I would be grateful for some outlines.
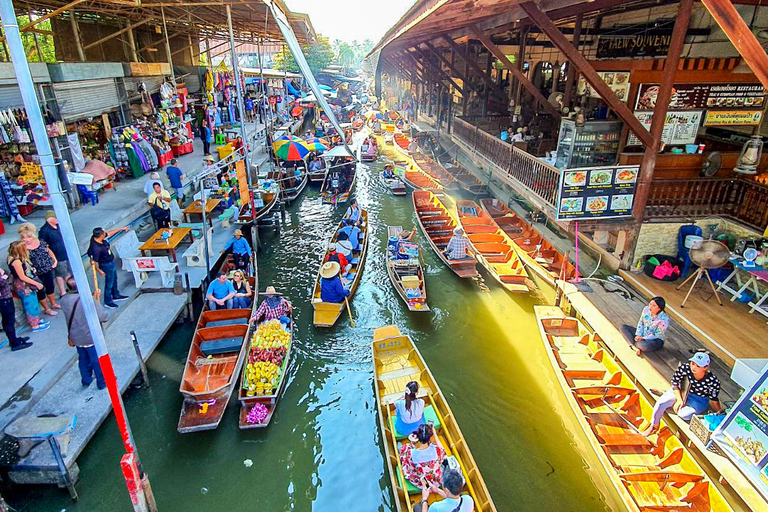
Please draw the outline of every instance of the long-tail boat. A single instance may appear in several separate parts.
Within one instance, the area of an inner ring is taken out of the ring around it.
[[[427,302],[426,286],[421,261],[421,249],[415,242],[400,239],[401,226],[388,226],[388,237],[386,257],[387,272],[395,290],[411,311],[430,311]]]
[[[320,271],[318,270],[312,294],[312,305],[314,309],[313,320],[314,325],[320,327],[330,327],[334,325],[346,307],[345,302],[337,303],[323,302],[321,298],[321,280]],[[361,209],[361,232],[362,238],[359,243],[359,251],[353,252],[348,262],[353,266],[347,276],[348,282],[347,287],[350,291],[349,300],[354,296],[361,278],[368,247],[369,237],[369,228],[367,220],[367,211]],[[335,231],[329,243],[337,243],[339,230],[344,227],[343,220]],[[330,252],[326,249],[320,264],[321,269]]]
[[[499,284],[509,292],[528,293],[534,286],[530,280],[523,264],[514,247],[512,240],[503,232],[489,215],[481,209],[479,205],[472,201],[460,200],[456,202],[459,222],[480,262]]]
[[[408,433],[397,432],[395,425],[395,402],[403,397],[406,382],[415,381],[419,384],[418,397],[425,401],[424,419],[428,421],[432,419],[437,441],[446,451],[448,455],[456,458],[461,468],[465,483],[462,493],[470,495],[474,502],[474,510],[481,512],[496,512],[495,507],[482,476],[443,394],[412,339],[393,325],[376,328],[373,335],[374,381],[378,416],[390,478],[395,497],[395,507],[398,512],[420,512],[421,489],[405,479],[399,455],[400,446],[408,442]],[[429,499],[429,506],[443,498],[433,492]]]
[[[563,254],[522,218],[513,212],[508,206],[494,198],[494,199],[480,199],[483,209],[512,240],[517,248],[519,254],[529,271],[536,273],[551,286],[555,286],[555,280],[560,278],[568,280],[576,276],[575,268],[566,258]]]
[[[239,211],[237,218],[233,221],[238,224],[247,224],[253,222],[257,222],[271,212],[274,207],[278,202],[279,198],[279,187],[267,189],[250,190],[253,197],[253,205],[255,206],[256,214],[252,214],[252,204],[250,201],[242,205]]]
[[[637,388],[632,378],[625,373],[610,353],[601,346],[599,333],[591,333],[580,320],[566,316],[560,308],[551,306],[533,306],[541,336],[558,381],[576,418],[609,478],[629,510],[635,512],[651,512],[684,510],[696,512],[724,512],[733,510],[713,482],[663,419],[656,434],[647,436],[641,431],[650,424],[653,406]]]
[[[440,259],[460,277],[465,278],[472,278],[478,275],[476,267],[477,262],[474,257],[458,260],[449,260],[443,252],[453,235],[453,230],[458,226],[445,206],[435,193],[429,190],[414,190],[412,194],[414,206],[421,229],[433,250]]]

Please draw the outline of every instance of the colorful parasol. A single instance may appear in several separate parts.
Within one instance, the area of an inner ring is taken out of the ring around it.
[[[285,142],[275,149],[275,155],[279,158],[288,161],[293,161],[302,160],[310,151],[309,147],[300,139],[296,140],[288,141]]]
[[[312,151],[316,151],[321,153],[326,151],[328,148],[328,142],[322,142],[322,139],[314,139],[306,140],[305,145]]]
[[[272,147],[275,151],[282,146],[290,142],[296,142],[301,143],[305,142],[300,138],[292,135],[290,136],[283,136],[279,138],[274,140],[272,144]]]

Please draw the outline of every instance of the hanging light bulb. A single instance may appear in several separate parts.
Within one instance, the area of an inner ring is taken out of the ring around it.
[[[744,174],[756,174],[761,157],[763,144],[761,137],[758,135],[753,135],[744,145],[740,157],[734,170],[736,172]]]

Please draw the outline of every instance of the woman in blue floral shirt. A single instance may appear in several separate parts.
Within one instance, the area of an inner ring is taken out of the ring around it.
[[[635,351],[638,356],[645,352],[651,352],[662,349],[666,331],[669,326],[670,320],[668,314],[664,312],[666,304],[662,297],[654,297],[644,309],[636,328],[626,325],[622,326],[622,331],[634,347]]]

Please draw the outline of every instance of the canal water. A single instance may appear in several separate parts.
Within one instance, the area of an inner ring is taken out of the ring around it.
[[[152,388],[131,391],[124,397],[133,432],[161,512],[214,511],[394,511],[376,415],[371,348],[372,329],[392,322],[412,336],[446,396],[499,511],[594,511],[623,509],[596,467],[551,371],[533,316],[533,305],[547,300],[546,294],[510,296],[485,275],[477,281],[462,280],[453,275],[423,242],[430,313],[409,313],[392,288],[383,264],[387,224],[411,228],[416,221],[410,197],[391,197],[376,178],[384,163],[362,166],[355,194],[369,214],[372,238],[361,284],[352,302],[355,328],[345,312],[334,328],[321,330],[312,327],[311,289],[325,245],[344,210],[322,204],[317,190],[310,188],[289,208],[281,231],[261,230],[264,248],[259,255],[259,288],[272,285],[285,294],[295,305],[296,325],[294,350],[289,371],[290,380],[269,429],[239,432],[234,399],[217,431],[181,435],[175,431],[181,402],[178,388],[193,326],[188,323],[173,328],[148,363]],[[17,511],[130,512],[132,508],[119,468],[122,447],[114,419],[110,416],[80,458],[79,503],[71,502],[64,491],[51,487],[24,489],[8,498]]]

